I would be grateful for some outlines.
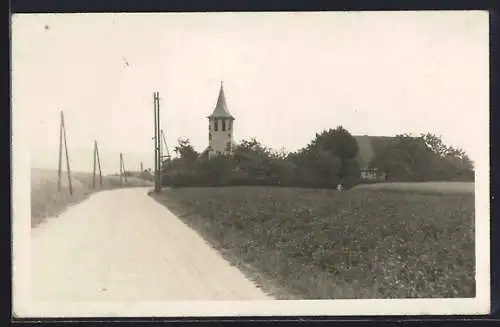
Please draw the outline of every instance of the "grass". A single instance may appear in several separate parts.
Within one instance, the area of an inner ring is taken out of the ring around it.
[[[98,177],[96,183],[96,188],[92,189],[92,175],[89,173],[76,172],[72,174],[73,195],[69,195],[69,183],[65,174],[62,179],[62,188],[61,192],[57,192],[57,171],[53,170],[37,169],[31,169],[31,226],[36,227],[47,218],[56,216],[66,209],[69,205],[77,203],[85,199],[90,195],[101,190]],[[102,190],[111,190],[121,187],[119,176],[103,176],[103,185]],[[135,177],[129,177],[123,187],[133,187],[150,186],[151,183]]]
[[[395,191],[400,192],[405,191],[419,193],[424,193],[459,194],[474,193],[474,183],[470,182],[406,182],[392,183],[388,182],[386,183],[362,184],[355,187],[355,189],[361,190],[390,191]]]
[[[167,206],[184,221],[198,232],[230,261],[265,289],[283,299],[412,298],[475,297],[474,195],[470,193],[448,194],[443,193],[391,192],[357,189],[344,192],[278,187],[242,187],[165,189],[156,199]]]

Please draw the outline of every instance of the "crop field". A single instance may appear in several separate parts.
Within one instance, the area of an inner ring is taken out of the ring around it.
[[[275,187],[238,187],[194,188],[166,189],[155,199],[165,205],[201,235],[229,261],[238,267],[252,279],[281,299],[416,298],[475,297],[474,202],[474,193],[435,193],[374,191],[361,188],[348,191],[322,190]]]
[[[72,173],[73,196],[69,195],[69,185],[67,175],[63,173],[62,180],[62,188],[61,192],[57,192],[57,171],[53,170],[37,169],[31,169],[31,225],[34,227],[41,223],[45,218],[55,216],[62,212],[68,205],[80,202],[85,199],[91,194],[101,190],[98,177],[96,179],[96,188],[92,189],[92,174],[78,172]],[[121,187],[119,176],[103,176],[103,183],[102,190],[109,190]],[[124,187],[133,187],[150,186],[151,183],[135,177],[128,177]]]
[[[385,183],[365,184],[356,186],[355,189],[360,190],[391,191],[397,191],[401,192],[405,191],[423,193],[440,193],[444,194],[459,193],[459,194],[466,193],[474,193],[474,183],[470,182],[396,182],[393,183]]]

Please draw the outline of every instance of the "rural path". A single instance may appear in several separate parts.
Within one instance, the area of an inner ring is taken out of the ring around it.
[[[32,284],[33,300],[53,302],[66,301],[158,301],[181,300],[264,300],[270,298],[244,276],[239,270],[228,263],[195,232],[188,227],[166,208],[147,195],[148,189],[143,188],[99,192],[83,202],[71,207],[59,217],[48,220],[32,230]]]

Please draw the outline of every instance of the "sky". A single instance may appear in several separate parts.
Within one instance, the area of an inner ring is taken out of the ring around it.
[[[429,132],[442,136],[445,143],[463,148],[474,161],[489,152],[489,67],[488,14],[480,11],[416,12],[237,13],[101,14],[17,14],[12,20],[12,106],[25,125],[24,146],[30,145],[31,167],[57,169],[60,110],[64,111],[70,161],[73,170],[88,171],[92,170],[92,149],[94,140],[98,141],[103,173],[113,173],[119,171],[119,153],[123,152],[126,169],[138,169],[142,160],[145,168],[153,166],[153,91],[161,92],[161,124],[172,152],[178,138],[189,138],[196,150],[201,151],[208,145],[208,116],[214,109],[222,80],[229,110],[235,116],[234,135],[237,141],[253,137],[273,148],[294,151],[311,141],[316,132],[341,125],[355,135],[388,135]]]

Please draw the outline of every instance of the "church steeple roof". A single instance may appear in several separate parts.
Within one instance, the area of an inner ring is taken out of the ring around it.
[[[207,117],[210,118],[229,118],[234,119],[234,118],[230,113],[227,107],[224,91],[223,84],[223,82],[221,82],[220,90],[215,108],[211,115]]]

